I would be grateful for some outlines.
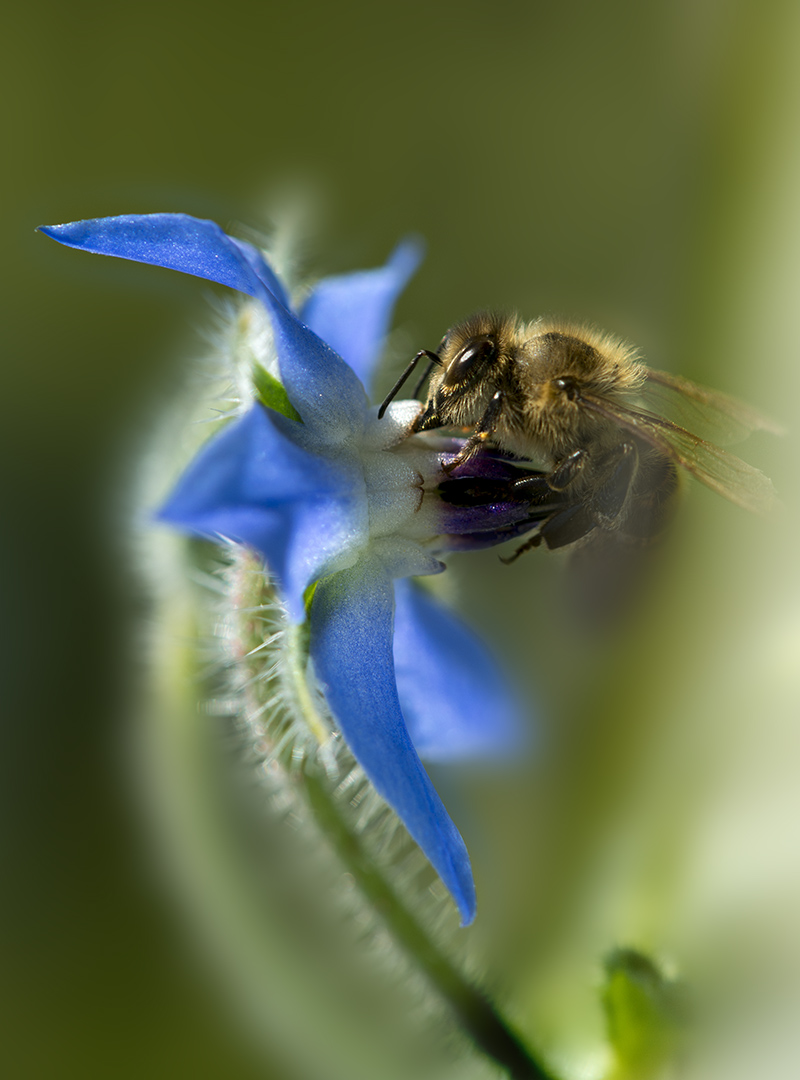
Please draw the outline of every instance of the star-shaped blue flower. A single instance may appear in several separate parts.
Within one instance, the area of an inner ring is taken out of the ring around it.
[[[443,566],[433,551],[497,542],[531,526],[519,501],[499,499],[490,506],[445,502],[437,495],[443,453],[422,436],[408,438],[409,424],[419,407],[417,402],[394,402],[381,421],[369,405],[364,387],[378,358],[396,298],[417,265],[421,254],[413,242],[400,245],[383,268],[321,280],[296,314],[284,287],[256,247],[228,236],[215,224],[178,213],[106,218],[42,228],[44,233],[67,246],[174,269],[218,282],[258,299],[270,315],[281,381],[297,419],[257,402],[203,446],[161,511],[160,518],[190,533],[244,542],[262,554],[279,585],[291,621],[305,620],[307,587],[317,583],[309,613],[311,658],[333,715],[350,748],[378,792],[393,807],[452,893],[465,924],[475,917],[475,891],[466,848],[422,766],[418,753],[437,760],[506,752],[520,740],[519,718],[502,676],[480,642],[460,620],[419,589],[398,579],[440,572]],[[487,462],[485,475],[502,475],[503,465]]]

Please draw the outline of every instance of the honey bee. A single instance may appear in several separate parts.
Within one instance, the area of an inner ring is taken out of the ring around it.
[[[673,510],[681,468],[742,508],[765,513],[776,502],[772,483],[762,473],[688,428],[712,431],[718,441],[733,441],[757,429],[779,431],[775,424],[735,399],[643,365],[633,348],[600,331],[550,319],[523,323],[517,317],[483,312],[449,329],[436,352],[424,350],[417,354],[383,403],[380,415],[422,358],[429,362],[414,396],[433,369],[427,399],[412,427],[416,433],[439,428],[460,429],[467,438],[447,468],[453,473],[483,447],[542,465],[552,508],[514,557],[544,541],[547,547],[645,545],[662,532]],[[455,480],[442,486],[443,495],[454,500],[481,499],[480,486],[458,485]],[[528,479],[512,482],[523,498]],[[535,481],[536,499],[542,503],[541,480]]]

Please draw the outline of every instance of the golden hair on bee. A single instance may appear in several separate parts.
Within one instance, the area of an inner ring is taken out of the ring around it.
[[[638,349],[609,333],[592,326],[557,319],[542,317],[528,324],[523,331],[532,348],[537,351],[541,366],[539,374],[546,375],[546,365],[551,369],[547,374],[554,378],[566,374],[585,381],[601,394],[630,393],[640,388],[646,379],[646,367],[640,360]]]
[[[525,324],[515,316],[483,312],[456,325],[446,333],[436,355],[438,366],[431,379],[426,408],[415,425],[419,431],[434,427],[471,427],[475,430],[459,459],[463,462],[486,441],[521,458],[539,458],[552,463],[586,441],[602,440],[604,421],[580,407],[577,390],[613,402],[637,390],[645,381],[645,369],[636,358],[635,350],[609,335],[562,321],[544,318]]]
[[[527,323],[512,315],[483,311],[448,329],[436,353],[424,349],[416,355],[383,404],[379,416],[422,357],[429,361],[423,380],[433,370],[427,399],[412,427],[417,432],[446,427],[468,433],[460,450],[447,467],[451,472],[486,446],[546,468],[550,488],[565,495],[573,514],[580,505],[589,532],[597,525],[606,530],[633,523],[637,512],[657,506],[652,528],[663,518],[663,505],[677,488],[677,469],[681,467],[735,503],[753,511],[766,511],[776,502],[772,485],[759,471],[670,419],[669,412],[692,416],[692,423],[741,437],[756,429],[780,431],[771,421],[731,398],[643,364],[634,348],[604,331],[563,320],[543,317]],[[642,522],[635,527],[638,534],[651,528]]]
[[[672,375],[650,369],[639,358],[635,349],[610,334],[563,320],[540,318],[527,323],[512,315],[484,312],[456,324],[446,333],[436,352],[423,350],[415,356],[382,405],[380,415],[422,357],[429,361],[414,396],[432,371],[427,398],[411,428],[416,432],[449,427],[467,436],[445,469],[452,477],[440,489],[444,498],[465,503],[509,499],[531,504],[531,536],[514,555],[544,543],[549,548],[576,547],[581,564],[591,568],[595,582],[604,582],[597,594],[601,606],[609,606],[634,549],[646,547],[661,534],[674,509],[681,468],[743,508],[759,512],[770,510],[776,500],[771,482],[761,472],[672,420],[669,413],[691,417],[690,423],[741,437],[758,428],[779,431],[775,424],[735,400]],[[485,447],[534,464],[541,472],[517,479],[479,485],[457,470]]]

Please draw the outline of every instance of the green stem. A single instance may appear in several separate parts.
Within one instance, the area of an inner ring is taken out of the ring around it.
[[[485,995],[468,981],[437,948],[372,862],[348,826],[321,780],[308,771],[305,776],[310,804],[316,820],[367,898],[384,919],[397,941],[421,967],[436,988],[449,1004],[476,1046],[505,1069],[514,1080],[555,1080],[552,1074],[537,1062]]]
[[[380,914],[397,942],[413,959],[446,1001],[477,1048],[506,1070],[512,1080],[555,1080],[554,1076],[537,1062],[486,996],[466,979],[436,946],[387,881],[352,831],[329,789],[311,765],[303,771],[311,811],[317,823],[373,908]],[[318,743],[324,745],[331,733],[320,716],[306,677],[308,651],[307,624],[288,628],[284,674],[296,704]]]
[[[307,640],[308,636],[307,623],[297,625],[291,624],[287,627],[288,643],[286,654],[288,668],[287,675],[292,687],[296,702],[304,719],[318,744],[322,747],[329,739],[331,733],[320,717],[309,689],[306,673],[308,658]]]

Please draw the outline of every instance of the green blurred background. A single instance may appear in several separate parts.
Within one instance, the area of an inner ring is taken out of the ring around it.
[[[504,890],[513,893],[510,941],[497,940],[522,1012],[540,999],[535,967],[559,964],[548,951],[594,858],[642,770],[651,734],[675,721],[705,735],[675,751],[676,761],[719,762],[722,732],[757,720],[767,738],[787,736],[797,700],[794,670],[800,632],[793,544],[798,379],[797,296],[800,279],[800,17],[795,2],[613,2],[305,3],[63,5],[34,2],[5,16],[0,72],[5,130],[3,304],[5,406],[2,426],[4,670],[2,965],[4,1056],[15,1077],[272,1076],[216,998],[211,973],[183,939],[180,906],[150,865],[149,837],[126,764],[140,673],[126,626],[137,604],[115,510],[125,502],[128,449],[147,434],[152,412],[202,346],[209,288],[192,279],[63,251],[33,232],[36,225],[120,213],[172,210],[260,228],[293,200],[306,208],[304,258],[316,273],[374,265],[409,231],[427,238],[429,257],[398,308],[398,353],[437,343],[448,324],[485,305],[578,316],[639,343],[650,362],[739,395],[788,424],[786,441],[753,440],[743,455],[774,476],[789,507],[781,525],[769,529],[707,493],[693,490],[664,579],[638,630],[603,653],[559,629],[551,562],[501,568],[491,553],[474,565],[454,560],[453,593],[466,612],[478,613],[539,695],[557,772],[530,777],[521,804],[496,804],[493,827],[531,856],[518,876],[479,881],[489,928]],[[654,820],[674,822],[693,800],[681,772],[663,776]],[[775,689],[774,727],[763,716],[763,684]],[[739,683],[749,662],[759,681]]]

